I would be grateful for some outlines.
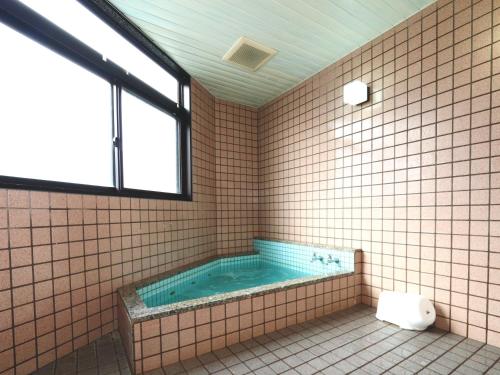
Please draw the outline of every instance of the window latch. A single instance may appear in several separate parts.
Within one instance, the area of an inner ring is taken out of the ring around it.
[[[121,145],[121,141],[120,138],[115,136],[114,138],[113,136],[113,144],[115,147],[119,147]]]

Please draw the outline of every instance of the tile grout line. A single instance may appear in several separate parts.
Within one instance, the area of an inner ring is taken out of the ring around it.
[[[352,335],[358,330],[362,330],[379,321],[375,320],[351,329],[336,336],[317,342],[313,339],[324,333],[347,326],[356,326],[360,320],[373,317],[373,310],[368,308],[350,311],[346,314],[340,314],[340,319],[324,320],[315,320],[316,324],[305,324],[292,326],[281,334],[279,330],[267,335],[260,336],[262,340],[250,340],[254,345],[248,347],[242,343],[236,344],[235,348],[228,347],[226,351],[218,355],[213,352],[209,361],[201,361],[198,357],[192,362],[180,361],[174,369],[163,368],[151,373],[156,375],[201,373],[240,374],[261,374],[286,372],[292,374],[302,373],[301,366],[306,365],[305,370],[317,375],[336,369],[335,365],[354,357],[368,349],[384,343],[392,347],[381,354],[373,353],[377,356],[361,365],[351,362],[352,368],[344,373],[371,373],[365,367],[373,361],[392,353],[397,357],[404,358],[385,370],[381,368],[379,374],[389,374],[404,361],[410,360],[424,350],[428,349],[436,342],[442,340],[443,346],[437,345],[442,353],[418,370],[403,370],[416,373],[440,372],[432,367],[433,363],[441,365],[446,373],[456,373],[465,362],[474,361],[473,357],[482,350],[490,346],[485,343],[478,343],[478,347],[470,346],[462,350],[466,353],[455,353],[453,349],[467,344],[470,339],[439,330],[438,332],[410,332],[411,337],[398,339],[399,343],[393,343],[399,333],[405,335],[405,331],[389,324],[357,337]],[[124,368],[120,366],[120,348],[121,340],[115,331],[103,340],[92,343],[82,351],[78,350],[68,356],[68,360],[53,364],[45,374],[58,374],[57,368],[64,372],[71,370],[78,374],[89,373],[102,374],[111,372],[115,374],[130,375],[129,367]],[[374,342],[367,341],[363,347],[363,340],[389,327],[397,330]],[[486,355],[492,362],[484,372],[488,372],[500,362],[500,352],[491,350],[491,356]],[[345,357],[339,356],[331,361],[322,357],[344,347],[349,354]],[[333,349],[328,349],[322,346],[325,342],[340,340],[345,337],[350,338],[347,342]],[[452,360],[454,368],[449,368],[447,364],[441,364],[440,359],[450,354],[459,355],[458,361]],[[262,360],[256,368],[246,363],[271,353],[269,362]],[[87,368],[81,359],[87,359],[87,353],[96,359],[96,367]],[[299,345],[294,349],[289,349],[290,355],[280,356],[277,352],[287,348],[293,344]],[[399,354],[397,350],[407,343],[414,343],[404,350],[407,354]],[[312,364],[319,359],[326,362],[325,368]],[[296,356],[300,363],[287,362],[286,359]],[[307,340],[306,348],[297,343],[302,340]],[[259,347],[264,353],[252,352]],[[218,364],[217,368],[210,367],[210,363]],[[328,324],[330,328],[322,328],[322,324]],[[300,353],[309,354],[303,357]],[[73,365],[70,370],[69,364]]]
[[[485,343],[481,343],[483,344],[479,347],[469,355],[466,359],[461,362],[455,367],[452,369],[452,373],[453,373],[465,363],[470,359],[483,348],[486,344]]]
[[[126,361],[127,367],[126,367],[129,371],[128,373],[122,371],[122,367],[119,358],[119,354],[117,346],[120,345],[123,351],[124,349],[120,338],[120,341],[116,340],[114,336],[113,338],[113,350],[116,357],[116,362],[118,366],[119,372],[121,374],[125,375],[129,375],[130,373],[130,370],[129,365],[127,359]]]
[[[485,373],[487,374],[490,370],[494,368],[497,363],[500,363],[500,357],[499,357],[486,369]],[[487,343],[486,345],[488,345]]]
[[[334,337],[335,338],[341,337],[345,334],[350,333],[360,328],[365,327],[377,321],[378,320],[374,320],[364,325],[360,326],[359,326]],[[295,352],[290,355],[282,358],[278,358],[278,359],[279,360],[268,363],[264,363],[264,366],[262,366],[255,369],[256,370],[260,368],[268,366],[273,363],[277,362],[295,355]],[[314,347],[315,346],[319,346],[333,339],[334,338],[331,338],[319,343],[315,343]],[[297,343],[302,340],[307,338],[303,336],[299,340],[292,342],[300,346],[303,346]],[[309,349],[303,347],[302,351],[306,351]],[[367,314],[362,317],[363,318],[367,317],[371,314]],[[386,327],[387,325],[375,331],[372,332],[375,332]],[[347,345],[351,342],[339,346],[340,347]],[[229,349],[231,351],[232,355],[236,355],[236,354]],[[220,359],[215,353],[215,355],[220,362]],[[270,339],[274,342],[278,342],[276,340],[272,339]],[[265,345],[259,343],[260,346],[264,346],[265,348]],[[356,319],[349,322],[350,323],[357,320],[358,319]],[[313,358],[317,358],[321,356],[316,356]],[[272,351],[268,350],[269,353],[272,353]],[[358,338],[355,339],[350,342],[357,340]],[[252,349],[248,348],[246,349],[252,351],[250,350]],[[242,342],[241,344],[246,347]],[[264,336],[269,337],[270,336],[265,335]],[[334,327],[332,328],[338,328],[336,327],[338,326]],[[205,364],[202,365],[205,367]],[[259,336],[259,337],[263,337],[263,336]]]
[[[309,360],[302,363],[301,365],[309,362],[326,354],[343,347],[351,344],[356,341],[361,339],[369,335],[380,331],[387,327],[391,327],[391,324],[386,324],[385,326],[380,328],[365,335],[354,339],[334,349],[320,355],[315,356]],[[391,337],[403,331],[404,330],[399,330],[373,343],[362,349],[364,350],[386,340]],[[252,370],[251,369],[252,373],[260,368],[267,367],[274,363],[278,362],[295,355],[297,354],[293,353],[286,357],[280,358],[276,361],[264,364],[264,366],[259,367]],[[357,327],[352,330],[345,332],[342,335],[334,337],[336,338],[340,337],[345,334],[350,333],[362,327],[365,327],[377,321],[378,320],[374,320],[374,321],[363,326]],[[348,359],[351,356],[344,358],[330,364],[327,368]],[[403,344],[423,334],[423,332],[411,337],[403,342]],[[393,348],[373,359],[378,358],[394,350]],[[348,373],[358,370],[366,365],[366,362],[364,365],[356,368]],[[437,339],[433,341],[433,342],[446,335],[446,332],[443,332]],[[332,338],[322,342],[314,345],[320,345],[333,339]],[[314,372],[313,374],[320,374],[325,369]],[[357,319],[348,322],[351,323],[357,320]],[[304,348],[304,352],[308,350],[308,348]],[[229,370],[228,366],[224,366],[225,368]],[[235,355],[237,354],[230,351]],[[275,342],[277,340],[271,340]],[[204,364],[202,366],[206,368]],[[186,371],[190,371],[187,368]],[[268,351],[271,353],[273,351]],[[240,363],[244,363],[243,361]],[[299,367],[300,365],[296,366]]]
[[[439,359],[443,357],[446,353],[450,352],[452,349],[456,347],[466,339],[465,337],[461,337],[461,340],[459,341],[451,347],[447,349],[441,354],[433,360],[419,370],[418,373],[420,373],[429,367],[429,365],[433,364],[434,363]]]
[[[360,328],[365,327],[373,323],[378,322],[375,320],[363,326],[357,327],[349,331],[345,332],[338,336],[336,336],[320,343],[317,343],[313,346],[320,346],[325,343],[335,338],[338,338],[344,335],[352,332]],[[366,336],[357,337],[346,343],[339,346],[332,350],[327,352],[328,353],[348,345]],[[287,358],[293,357],[297,353],[293,353],[290,355],[282,358],[278,358],[278,360],[268,363],[259,368],[265,367],[277,362],[282,361]],[[327,353],[324,353],[320,355],[316,355],[307,361],[302,364],[307,363],[322,356]],[[369,333],[370,334],[380,331],[391,325],[387,324],[386,325]],[[308,351],[309,348],[304,348],[303,352],[304,351]],[[268,351],[271,353],[273,351]],[[337,363],[341,361],[337,361]],[[275,340],[272,341],[276,342]],[[301,346],[300,344],[297,345]],[[350,323],[353,321],[349,322]]]
[[[398,366],[405,361],[416,355],[420,352],[424,350],[428,347],[442,338],[446,336],[447,332],[443,331],[438,337],[427,344],[413,353],[409,356],[398,362],[391,367],[385,370],[384,373],[387,373],[392,369]],[[426,331],[422,331],[421,333],[416,336],[412,337],[414,338],[418,337],[424,334]],[[393,351],[394,349],[390,350]],[[407,342],[410,340],[406,341]]]
[[[374,346],[394,336],[399,333],[403,332],[405,331],[399,328],[396,332],[365,347],[358,352],[354,353],[356,354]],[[395,349],[393,347],[385,352],[373,358],[370,362],[382,357],[386,354],[391,352]],[[423,332],[411,337],[399,344],[398,345],[398,346],[408,342],[413,339],[421,335],[422,335]],[[359,366],[352,370],[347,372],[347,374],[353,373],[354,372],[365,367],[368,362],[360,366]],[[346,360],[348,361],[348,358],[352,357],[354,355],[350,355],[350,356],[336,362],[332,363],[330,367],[343,361]],[[393,325],[390,324],[385,327],[389,327]],[[317,372],[321,374],[321,371]]]
[[[490,276],[491,268],[490,264],[492,249],[491,239],[492,235],[491,221],[492,217],[492,185],[493,181],[492,174],[493,165],[492,160],[492,125],[493,119],[492,112],[490,109],[489,114],[489,124],[488,141],[489,145],[488,154],[489,159],[488,170],[488,219],[488,227],[487,231],[488,235],[487,254],[486,281],[486,288],[485,309],[486,313],[485,326],[485,343],[488,343],[490,335],[489,331],[490,331],[489,313],[490,309],[490,297],[491,289],[490,282],[491,274]],[[495,8],[492,1],[490,10],[491,28],[491,39],[490,62],[494,61],[494,33],[495,18],[494,16]],[[489,107],[493,109],[493,96],[492,92],[494,72],[493,63],[490,63],[490,96]]]
[[[15,311],[14,292],[15,290],[13,281],[14,281],[12,262],[13,256],[12,251],[8,250],[8,255],[9,261],[9,265],[8,272],[9,270],[10,296],[9,301],[11,305],[11,311],[9,315],[11,319],[11,323],[9,328],[11,332],[12,337],[11,342],[12,347],[5,349],[5,352],[12,349],[12,357],[13,361],[11,369],[15,375],[16,369],[16,353],[15,346],[16,348],[15,329],[15,322],[14,309]],[[6,197],[6,224],[8,228],[10,228],[10,216],[11,209],[9,199],[9,190],[7,190]],[[6,233],[8,246],[11,246],[12,235],[10,229],[7,229]],[[4,353],[3,349],[1,353]]]

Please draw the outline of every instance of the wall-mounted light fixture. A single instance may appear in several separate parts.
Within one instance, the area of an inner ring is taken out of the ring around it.
[[[343,89],[344,103],[352,105],[357,105],[362,103],[368,100],[368,88],[366,84],[358,80],[355,80],[345,85]]]

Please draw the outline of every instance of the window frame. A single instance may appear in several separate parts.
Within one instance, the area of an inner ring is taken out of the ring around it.
[[[191,121],[191,77],[156,45],[137,27],[112,5],[105,0],[77,0],[81,4],[170,74],[178,80],[178,104],[131,74],[110,60],[104,60],[100,54],[67,32],[43,17],[27,6],[16,0],[0,1],[0,21],[7,26],[106,80],[110,83],[110,98],[112,102],[112,116],[113,142],[108,151],[113,153],[113,173],[114,187],[107,187],[0,175],[0,188],[23,189],[86,194],[121,196],[160,199],[183,200],[192,200]],[[123,155],[121,141],[121,90],[126,90],[141,99],[165,112],[177,120],[179,132],[179,193],[171,193],[123,188]],[[184,99],[184,89],[187,85],[190,96]]]

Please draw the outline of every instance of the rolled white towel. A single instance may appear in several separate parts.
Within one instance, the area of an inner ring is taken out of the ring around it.
[[[436,314],[433,304],[426,298],[418,294],[414,294],[386,291],[380,293],[376,315],[377,319],[398,325],[403,329],[416,330],[424,330],[435,322]]]

